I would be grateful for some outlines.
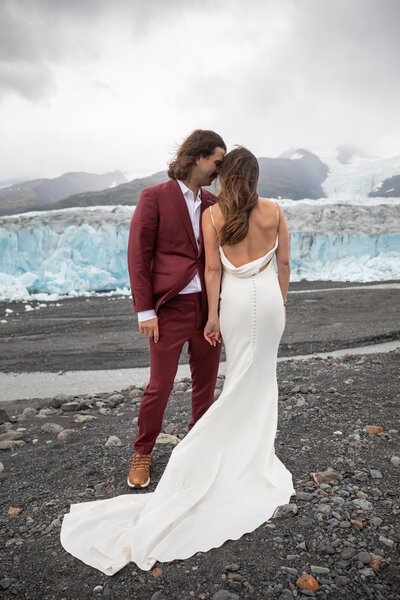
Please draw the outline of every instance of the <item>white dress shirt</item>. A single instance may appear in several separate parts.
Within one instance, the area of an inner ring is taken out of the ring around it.
[[[196,200],[194,200],[194,194],[182,181],[177,180],[184,197],[187,206],[193,229],[198,250],[200,246],[200,235],[201,193],[199,188]],[[201,291],[201,283],[198,271],[186,287],[179,292],[181,294],[185,294],[199,292]],[[156,313],[154,309],[138,312],[138,321],[140,322],[152,319],[156,317]]]

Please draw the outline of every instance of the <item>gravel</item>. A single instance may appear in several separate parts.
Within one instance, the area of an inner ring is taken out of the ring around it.
[[[172,448],[185,436],[190,418],[190,379],[176,382],[165,415],[163,433],[153,452],[151,485],[143,491],[134,491],[126,486],[126,477],[133,451],[133,439],[137,430],[138,406],[143,389],[131,387],[112,394],[52,398],[6,405],[7,418],[0,426],[0,483],[2,487],[0,521],[2,572],[0,579],[0,598],[75,600],[98,598],[153,600],[217,600],[317,598],[375,600],[400,598],[400,569],[399,558],[400,526],[398,458],[400,454],[398,400],[395,373],[400,353],[287,362],[278,364],[279,400],[279,417],[276,452],[293,475],[296,493],[289,504],[279,508],[271,519],[256,530],[207,553],[198,553],[186,560],[155,564],[153,571],[143,572],[132,563],[111,578],[85,565],[65,552],[58,541],[62,519],[72,503],[131,493],[153,492],[165,468]],[[305,575],[314,588],[300,589],[299,578]],[[224,383],[221,377],[217,385],[216,398]]]

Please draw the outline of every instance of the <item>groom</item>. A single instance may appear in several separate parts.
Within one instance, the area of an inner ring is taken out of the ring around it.
[[[139,331],[150,338],[150,380],[140,404],[137,434],[134,441],[134,455],[128,477],[128,485],[135,488],[146,487],[150,481],[151,452],[162,427],[163,416],[174,381],[183,344],[188,341],[189,360],[192,378],[192,417],[189,423],[189,430],[213,403],[221,346],[212,347],[204,338],[203,329],[207,319],[207,299],[204,278],[204,252],[201,228],[201,216],[204,210],[215,202],[215,196],[201,187],[210,185],[217,176],[226,151],[226,145],[219,135],[209,130],[196,130],[182,143],[168,169],[169,181],[143,190],[132,218],[128,248],[128,264],[134,308],[138,313]]]

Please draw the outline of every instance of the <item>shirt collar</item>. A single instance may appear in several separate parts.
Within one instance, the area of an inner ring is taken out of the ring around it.
[[[177,181],[184,196],[189,192],[190,193],[192,198],[194,197],[192,190],[189,189],[183,182],[183,181],[177,179]],[[201,203],[201,187],[198,191],[197,197],[196,199],[196,203],[200,201]]]

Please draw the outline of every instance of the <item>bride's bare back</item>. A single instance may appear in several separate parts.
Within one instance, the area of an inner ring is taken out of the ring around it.
[[[276,239],[278,228],[278,217],[277,206],[273,201],[263,198],[259,198],[257,203],[250,213],[249,222],[249,227],[247,235],[242,241],[234,245],[224,245],[223,250],[225,255],[234,267],[239,267],[263,256],[274,246]],[[216,203],[212,208],[212,213],[217,231],[219,231],[225,222],[220,207]]]

